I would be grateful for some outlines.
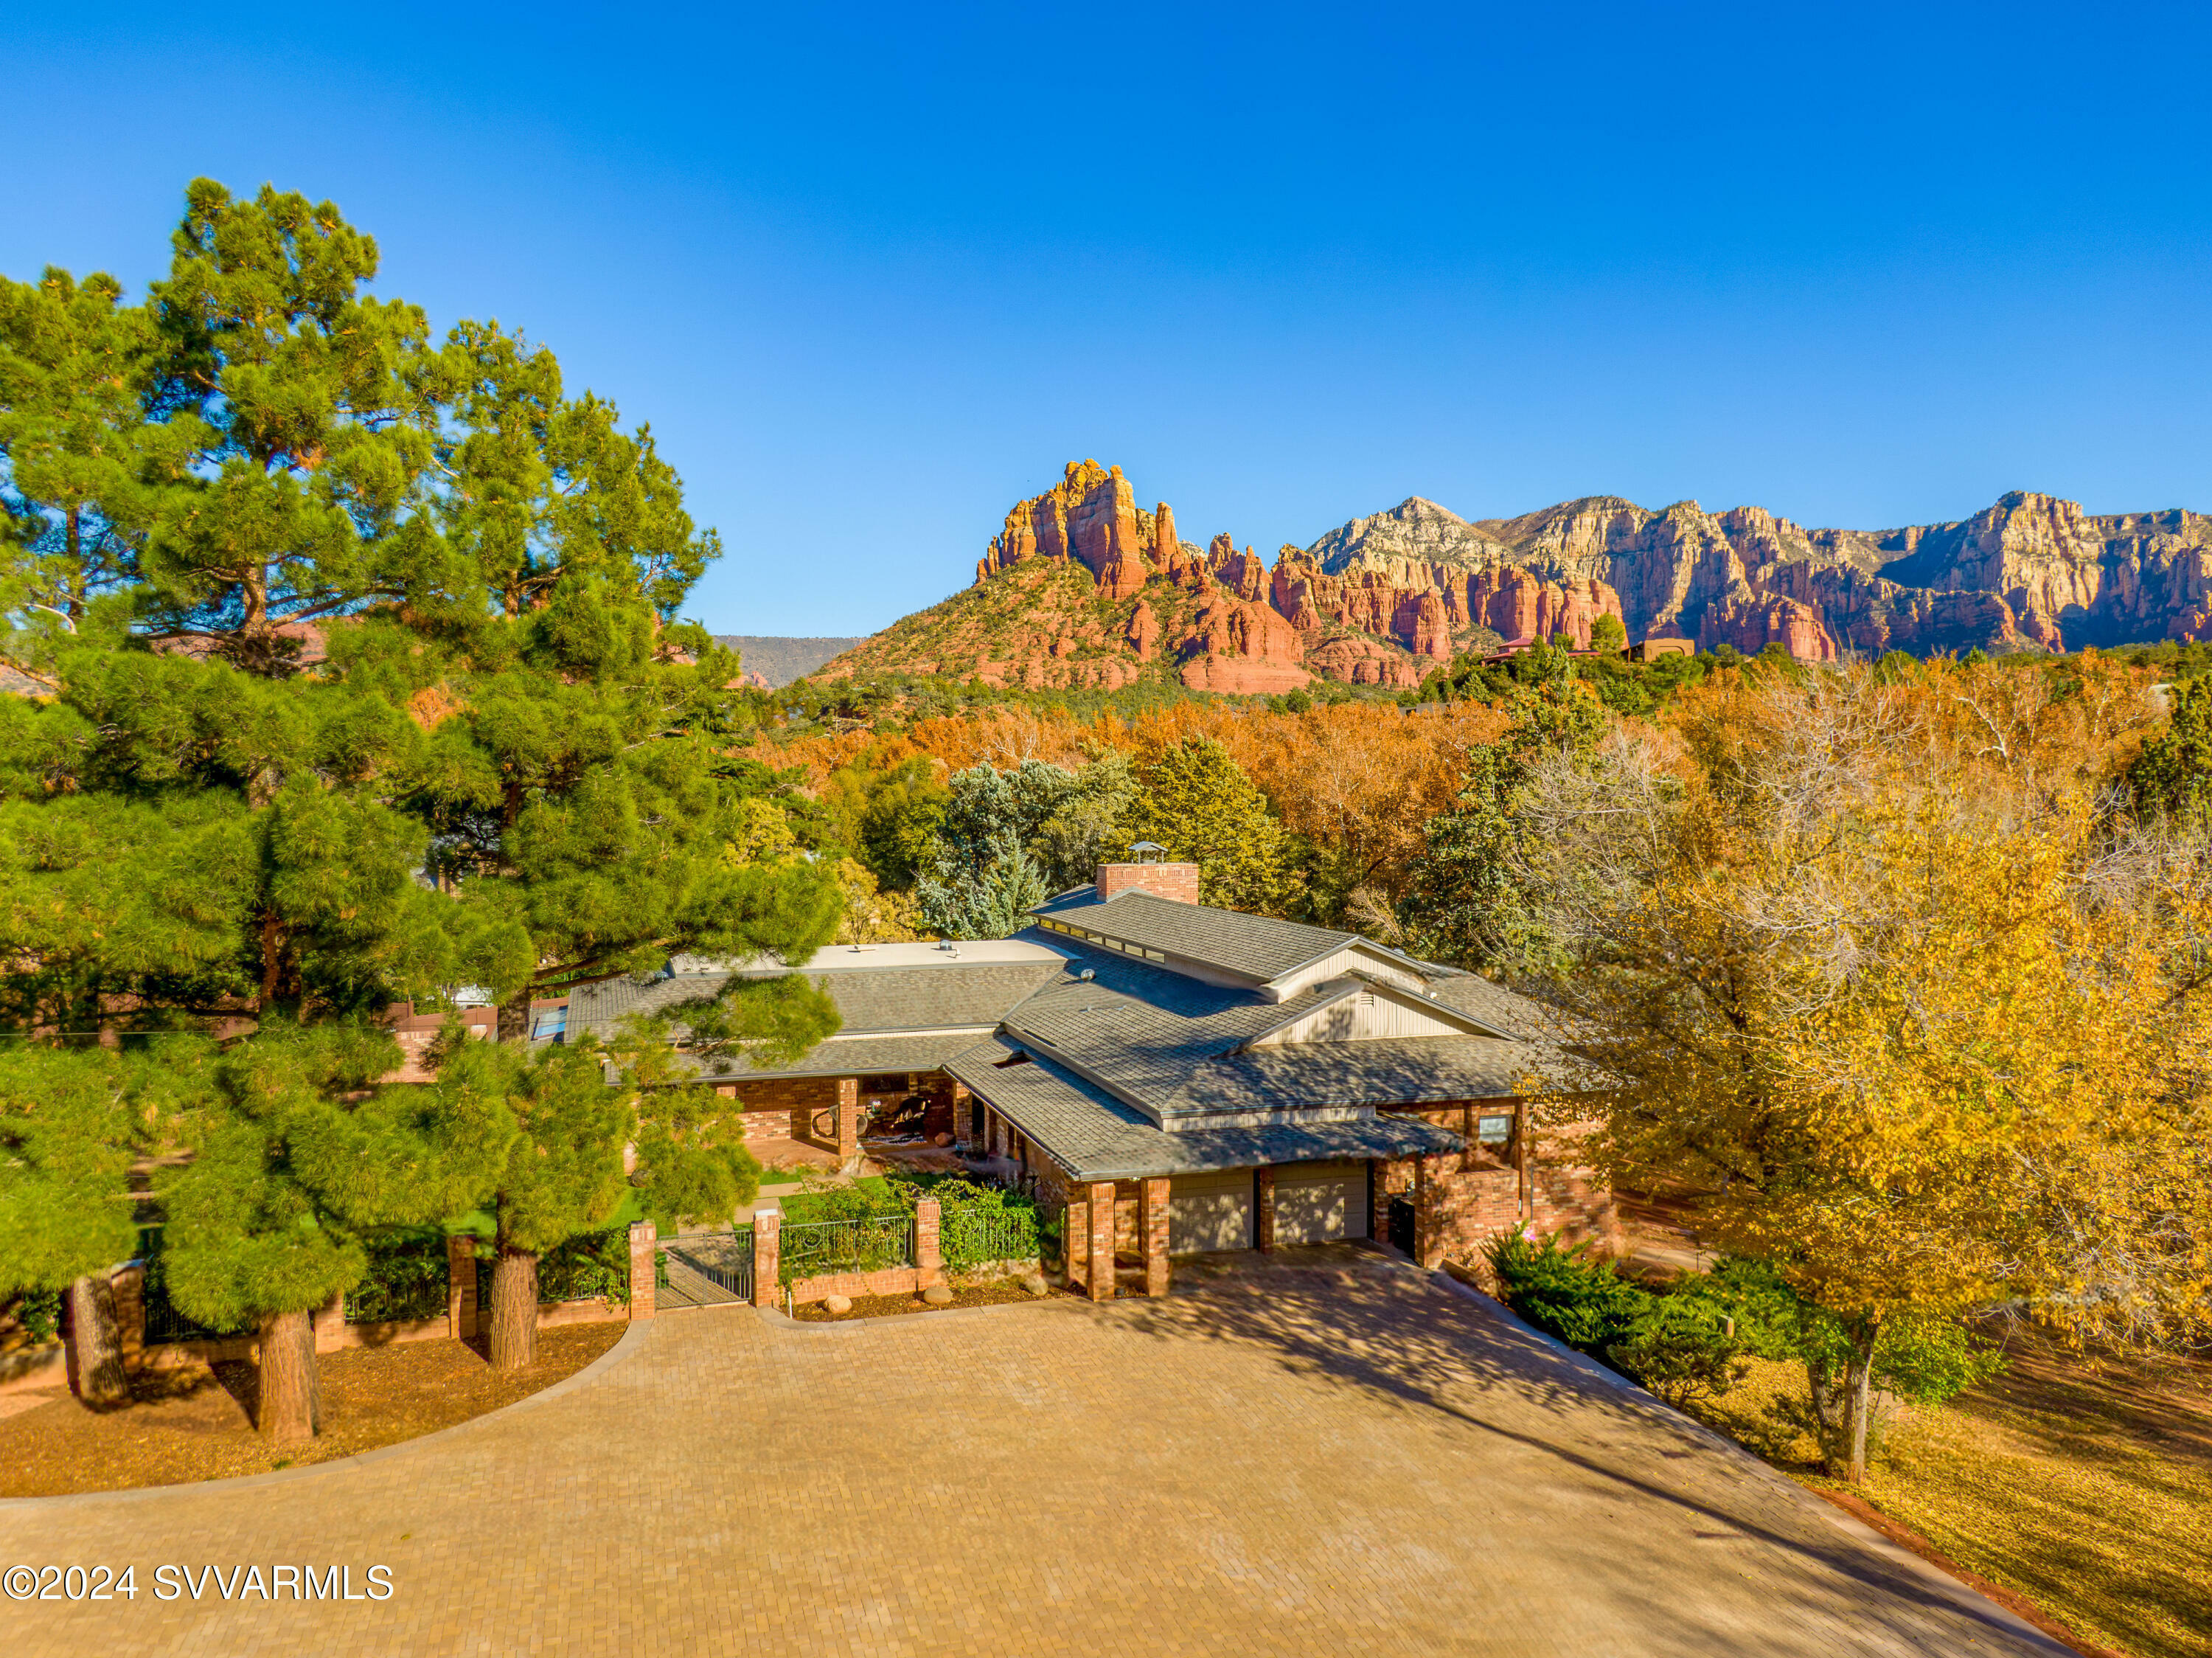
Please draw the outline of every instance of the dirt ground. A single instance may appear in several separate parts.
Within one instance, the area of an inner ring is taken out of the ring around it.
[[[1014,1280],[1009,1279],[977,1285],[954,1288],[954,1300],[946,1308],[932,1308],[917,1295],[906,1295],[855,1298],[850,1313],[832,1315],[819,1303],[803,1304],[794,1310],[797,1320],[810,1322],[848,1322],[860,1319],[945,1311],[965,1308],[1030,1302],[1038,1298],[1030,1295]]]
[[[478,1344],[436,1340],[336,1352],[321,1356],[324,1430],[310,1446],[277,1448],[264,1444],[252,1427],[254,1368],[243,1362],[191,1366],[141,1376],[133,1404],[111,1412],[94,1412],[67,1394],[0,1421],[0,1497],[44,1496],[190,1483],[319,1462],[417,1437],[504,1406],[567,1378],[610,1349],[628,1326],[619,1320],[556,1326],[539,1332],[535,1365],[505,1375],[490,1371]]]

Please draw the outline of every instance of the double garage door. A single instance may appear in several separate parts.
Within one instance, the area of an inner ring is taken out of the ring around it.
[[[1274,1167],[1276,1244],[1291,1245],[1368,1235],[1368,1166],[1364,1160],[1284,1165]],[[1170,1253],[1182,1253],[1248,1249],[1254,1247],[1254,1170],[1247,1168],[1175,1178],[1170,1191]]]

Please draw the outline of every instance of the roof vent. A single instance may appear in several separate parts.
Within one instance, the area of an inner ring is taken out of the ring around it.
[[[1093,981],[1096,977],[1095,969],[1086,967],[1080,970],[1077,975],[1079,981],[1086,983]]]

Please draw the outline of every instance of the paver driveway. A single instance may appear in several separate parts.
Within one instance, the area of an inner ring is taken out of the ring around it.
[[[734,1307],[662,1317],[569,1391],[363,1460],[194,1490],[0,1504],[0,1563],[137,1564],[136,1601],[0,1606],[9,1655],[414,1653],[1186,1654],[2019,1654],[2041,1649],[1972,1598],[1947,1593],[1826,1521],[1768,1473],[1603,1386],[1479,1305],[1382,1256],[1335,1247],[1184,1278],[1175,1299],[1095,1308],[1073,1301],[819,1326],[792,1326]],[[386,1601],[156,1601],[148,1591],[155,1564],[301,1562],[389,1567],[395,1593]]]

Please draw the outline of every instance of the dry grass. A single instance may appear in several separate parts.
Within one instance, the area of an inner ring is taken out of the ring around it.
[[[1969,1572],[2026,1598],[2087,1648],[2106,1648],[2134,1658],[2203,1658],[2212,1652],[2212,1364],[2100,1362],[2068,1353],[2029,1333],[2013,1340],[2008,1370],[1945,1408],[1906,1411],[1893,1429],[1858,1496]],[[1837,1490],[1812,1467],[1810,1442],[1775,1433],[1764,1414],[1766,1403],[1787,1393],[1802,1398],[1802,1372],[1784,1365],[1759,1365],[1746,1382],[1702,1414],[1813,1486]]]
[[[442,1339],[336,1352],[321,1357],[324,1432],[307,1447],[271,1448],[252,1427],[254,1370],[244,1362],[184,1367],[141,1376],[133,1404],[110,1412],[94,1412],[67,1395],[0,1421],[0,1497],[45,1496],[197,1482],[327,1460],[431,1433],[516,1401],[570,1376],[611,1348],[628,1326],[610,1321],[556,1326],[539,1332],[537,1363],[520,1372],[493,1373],[475,1344]]]

